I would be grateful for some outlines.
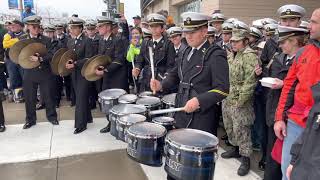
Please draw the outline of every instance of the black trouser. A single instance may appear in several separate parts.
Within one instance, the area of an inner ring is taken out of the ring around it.
[[[75,100],[76,96],[75,98],[75,92],[73,86],[71,75],[67,76],[65,76],[64,79],[64,84],[66,91],[66,96],[69,101],[70,99],[72,103],[75,104],[76,98]]]
[[[4,125],[5,122],[4,113],[2,100],[0,100],[0,125]]]
[[[35,68],[33,69],[26,69],[24,72],[23,85],[25,102],[26,114],[26,122],[33,123],[35,123],[37,119],[36,114],[37,91],[38,86],[40,86],[40,93],[46,106],[46,114],[47,118],[49,121],[53,121],[57,120],[57,115],[55,105],[56,103],[54,98],[55,96],[55,87],[54,82],[55,78],[52,74],[49,68]]]
[[[60,76],[55,76],[56,82],[56,90],[55,88],[56,92],[56,98],[55,96],[56,101],[56,105],[59,105],[60,104],[63,88],[63,78]]]
[[[272,127],[268,127],[268,134],[267,146],[266,159],[266,165],[264,175],[264,180],[281,180],[282,178],[282,176],[281,165],[272,159],[271,154],[274,144],[277,138],[274,132],[273,125]]]
[[[89,90],[90,82],[85,79],[81,74],[81,70],[77,69],[76,68],[72,74],[72,78],[73,86],[75,90],[76,96],[75,118],[75,128],[83,128],[87,127],[87,123],[92,121],[92,116],[90,107],[89,102]]]

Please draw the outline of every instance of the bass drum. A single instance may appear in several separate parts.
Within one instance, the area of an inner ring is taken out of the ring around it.
[[[176,130],[173,130],[168,133],[165,139],[165,145],[164,149],[165,153],[165,164],[164,168],[168,175],[173,178],[179,180],[212,180],[214,174],[215,166],[215,162],[217,157],[218,143],[218,138],[211,134],[210,133],[194,129],[180,129]]]

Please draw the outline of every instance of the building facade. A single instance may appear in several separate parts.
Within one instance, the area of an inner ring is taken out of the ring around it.
[[[314,9],[320,7],[320,0],[141,0],[141,13],[146,16],[148,14],[157,12],[161,10],[168,10],[169,14],[173,17],[176,24],[181,23],[182,21],[180,14],[187,11],[201,12],[209,15],[213,13],[214,10],[220,10],[227,18],[234,17],[242,20],[248,23],[250,23],[254,20],[267,17],[277,19],[277,9],[281,6],[285,4],[296,4],[300,5],[306,9],[307,13],[305,20],[309,19]]]

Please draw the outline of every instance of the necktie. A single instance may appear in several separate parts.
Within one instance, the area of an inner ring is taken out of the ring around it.
[[[157,46],[158,42],[156,41],[153,42],[153,47],[155,48]]]
[[[189,54],[187,60],[188,62],[190,60],[193,55],[197,52],[197,49],[193,49]]]

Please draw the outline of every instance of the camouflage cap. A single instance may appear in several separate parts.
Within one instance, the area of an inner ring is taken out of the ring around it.
[[[239,41],[244,39],[248,37],[248,31],[241,29],[234,29],[232,32],[232,36],[230,40],[233,41]]]

